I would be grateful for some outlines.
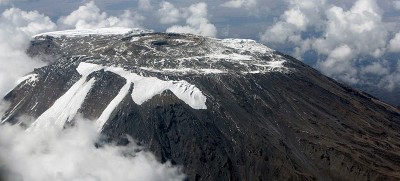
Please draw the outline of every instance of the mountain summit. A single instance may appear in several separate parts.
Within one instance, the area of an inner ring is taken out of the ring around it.
[[[46,61],[49,65],[35,70],[30,74],[20,79],[19,84],[3,99],[10,102],[10,107],[2,119],[2,123],[22,124],[28,129],[45,129],[52,124],[62,128],[74,124],[75,117],[79,114],[96,122],[98,130],[112,141],[123,142],[125,134],[131,136],[154,153],[161,162],[170,161],[174,164],[182,165],[189,180],[376,180],[400,180],[400,111],[369,95],[340,84],[293,58],[273,50],[252,40],[234,39],[218,39],[186,34],[158,33],[136,29],[79,30],[47,33],[34,36],[27,53]],[[20,122],[18,116],[27,115],[35,119],[31,122]]]

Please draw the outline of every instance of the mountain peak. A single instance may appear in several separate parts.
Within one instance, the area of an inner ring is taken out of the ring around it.
[[[91,57],[91,62],[104,65],[121,65],[129,67],[131,69],[139,69],[155,73],[176,74],[186,75],[187,74],[211,74],[235,72],[244,73],[256,73],[279,72],[286,73],[291,70],[287,65],[287,60],[273,50],[253,40],[243,39],[220,39],[198,36],[190,34],[156,33],[145,30],[135,29],[135,30],[123,28],[112,29],[89,30],[71,30],[59,32],[53,32],[37,35],[32,42],[33,46],[27,51],[34,55],[43,53],[43,47],[50,54],[72,56]],[[108,35],[106,36],[88,36],[90,35]]]
[[[30,129],[45,129],[52,124],[62,128],[75,124],[77,114],[98,124],[96,129],[112,141],[120,142],[128,134],[154,152],[158,159],[182,165],[189,180],[393,180],[399,180],[400,161],[400,134],[400,111],[366,94],[338,83],[290,56],[284,55],[252,40],[228,39],[218,39],[187,34],[159,33],[112,33],[105,36],[61,36],[57,33],[52,36],[35,36],[28,50],[29,54],[49,61],[49,65],[35,70],[32,74],[20,79],[20,83],[4,99],[11,104],[1,122],[26,125]],[[34,122],[20,122],[17,118],[23,115],[34,117]]]

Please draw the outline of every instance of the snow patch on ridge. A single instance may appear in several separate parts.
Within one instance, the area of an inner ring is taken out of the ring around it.
[[[134,84],[134,88],[132,92],[132,99],[136,104],[140,105],[155,96],[161,93],[166,90],[170,90],[180,99],[186,103],[190,106],[195,109],[207,109],[205,104],[206,98],[198,88],[194,86],[183,80],[179,81],[167,81],[161,80],[155,77],[144,77],[131,72],[127,71],[120,67],[106,67],[99,65],[95,65],[98,67],[107,71],[112,72],[126,79]],[[93,64],[82,62],[79,67],[83,66],[84,67],[88,66],[91,67],[96,64]]]
[[[88,81],[85,80],[89,74],[86,75],[83,75],[81,79],[76,82],[65,94],[55,101],[53,105],[40,116],[36,119],[34,123],[27,129],[29,130],[37,128],[46,128],[54,126],[62,129],[66,122],[70,122],[76,115],[78,111],[85,99],[88,93],[92,87],[95,81],[94,77]]]
[[[271,69],[271,71],[274,69],[279,69],[285,66],[283,65],[285,61],[284,60],[281,60],[277,61],[270,61],[265,64],[252,64],[259,67],[263,67],[266,68]]]
[[[121,89],[118,94],[108,105],[100,116],[97,121],[97,130],[100,132],[102,129],[104,125],[109,119],[112,113],[119,104],[128,94],[132,83],[127,81],[127,82]]]
[[[79,65],[78,69],[89,70],[98,70],[102,69],[116,74],[126,79],[127,83],[120,91],[119,93],[111,102],[103,112],[97,121],[98,129],[100,131],[112,113],[118,105],[128,93],[132,83],[134,87],[131,94],[132,99],[136,104],[140,105],[142,104],[156,95],[161,94],[164,90],[169,90],[175,94],[176,96],[194,109],[207,109],[206,104],[206,98],[198,88],[194,86],[183,80],[179,81],[164,81],[159,79],[155,77],[144,77],[123,69],[124,68],[118,67],[109,67],[83,62]]]
[[[243,61],[247,60],[249,61],[253,59],[253,57],[249,55],[244,55],[235,53],[227,54],[217,53],[219,54],[210,54],[203,57],[206,58],[218,60],[224,59],[226,60],[239,61]]]
[[[66,93],[56,100],[54,104],[34,121],[28,130],[40,128],[46,128],[55,126],[61,129],[63,128],[66,122],[70,122],[76,115],[79,109],[83,103],[87,95],[95,82],[95,77],[86,82],[88,76],[93,72],[101,70],[101,67],[96,66],[89,64],[85,66],[80,66],[76,69],[81,76],[82,76]]]
[[[149,68],[140,67],[142,68],[140,69],[146,70],[152,72],[157,72],[161,73],[163,72],[176,73],[184,73],[184,74],[188,73],[205,74],[218,74],[227,73],[226,71],[218,69],[201,69],[187,68],[169,69],[164,69],[160,70]]]
[[[30,84],[35,85],[35,84],[38,80],[38,74],[31,74],[27,75],[17,80],[17,85],[21,84],[21,83],[25,82],[25,84],[29,83]]]
[[[221,39],[223,40],[218,40],[226,47],[228,47],[234,49],[239,50],[242,52],[247,51],[252,52],[265,53],[269,52],[273,52],[274,50],[262,44],[258,43],[254,40],[248,39]]]
[[[137,28],[135,28],[114,27],[111,28],[107,28],[91,29],[77,29],[60,31],[48,32],[36,35],[33,37],[46,36],[50,36],[59,38],[63,36],[68,37],[80,37],[94,35],[101,35],[105,36],[110,35],[116,35],[133,34],[150,33],[154,31],[150,30],[146,30]]]
[[[206,98],[198,88],[191,84],[183,80],[179,81],[167,81],[161,80],[155,77],[144,77],[123,69],[120,67],[109,67],[90,63],[82,62],[76,69],[82,76],[79,80],[46,111],[42,115],[38,117],[28,130],[38,128],[46,128],[50,126],[55,126],[59,128],[63,128],[66,122],[70,122],[76,115],[78,111],[92,87],[96,79],[93,78],[86,82],[88,76],[92,73],[101,70],[112,72],[126,79],[127,83],[123,86],[118,94],[109,104],[97,120],[98,131],[101,131],[104,125],[108,120],[110,116],[126,95],[127,95],[132,84],[134,87],[131,94],[132,100],[139,106],[156,95],[161,94],[164,90],[169,90],[175,94],[179,98],[194,109],[207,109],[206,104]]]

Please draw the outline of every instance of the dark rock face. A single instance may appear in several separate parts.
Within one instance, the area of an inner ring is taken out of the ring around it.
[[[398,108],[400,108],[400,89],[388,90],[377,87],[373,85],[357,85],[353,86],[360,90],[362,90],[369,93],[370,94],[381,99],[386,102]]]
[[[400,111],[368,95],[337,83],[298,61],[274,51],[261,53],[257,51],[242,51],[238,49],[226,47],[221,52],[225,55],[239,54],[257,57],[253,60],[236,61],[219,56],[220,61],[210,61],[216,57],[207,57],[208,53],[221,48],[216,40],[190,35],[183,35],[154,33],[150,34],[108,36],[36,38],[29,51],[33,55],[48,54],[56,58],[51,65],[35,70],[38,79],[33,83],[23,82],[4,98],[12,104],[2,120],[16,124],[18,116],[27,115],[37,118],[53,105],[55,101],[72,87],[81,76],[76,69],[81,62],[89,62],[108,66],[117,65],[145,77],[156,77],[162,80],[183,80],[197,87],[207,98],[206,105],[208,109],[194,109],[170,90],[164,91],[141,104],[136,103],[130,96],[135,87],[134,83],[129,89],[129,92],[112,112],[102,131],[111,140],[118,140],[128,134],[155,153],[159,160],[164,162],[169,160],[174,164],[182,165],[189,180],[400,180]],[[128,80],[112,72],[100,70],[90,74],[87,79],[95,78],[95,82],[78,111],[85,117],[96,120]],[[285,60],[283,68],[258,66],[258,62],[267,64],[274,59]],[[224,72],[203,74],[200,70],[210,67]],[[192,68],[186,72],[166,70],[178,68]],[[177,61],[184,57],[197,57],[186,61]]]

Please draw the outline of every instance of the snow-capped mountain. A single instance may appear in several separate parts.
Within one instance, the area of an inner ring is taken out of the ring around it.
[[[37,69],[19,80],[19,84],[4,99],[12,104],[1,121],[25,125],[28,129],[46,129],[50,124],[61,128],[74,124],[74,118],[78,115],[95,121],[99,132],[108,136],[110,140],[123,142],[124,135],[128,134],[155,153],[160,161],[170,160],[173,164],[182,165],[189,180],[271,180],[275,179],[308,180],[355,180],[382,179],[395,180],[400,179],[400,111],[364,93],[342,85],[289,56],[284,55],[252,40],[234,39],[218,39],[186,34],[156,33],[146,30],[118,28],[120,29],[75,30],[46,33],[34,36],[27,53],[49,62],[48,66]],[[33,116],[33,122],[20,122],[18,117],[24,115]]]

